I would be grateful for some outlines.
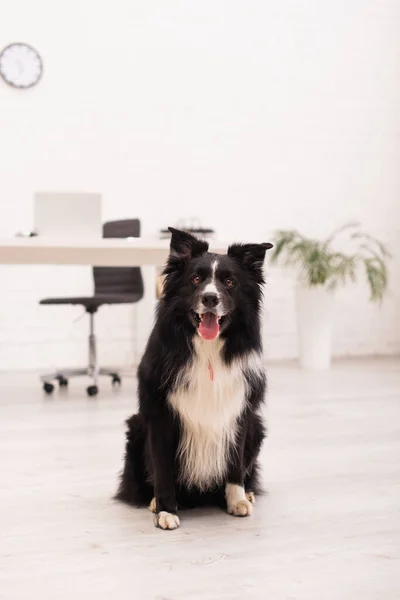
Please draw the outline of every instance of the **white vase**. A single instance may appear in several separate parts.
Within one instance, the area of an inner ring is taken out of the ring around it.
[[[309,287],[299,284],[296,290],[296,303],[298,342],[300,364],[302,368],[316,370],[329,369],[331,363],[333,318],[334,308],[335,294],[325,286],[321,285]]]

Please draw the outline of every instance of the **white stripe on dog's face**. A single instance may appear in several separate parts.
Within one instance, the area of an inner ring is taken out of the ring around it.
[[[217,287],[216,282],[216,272],[218,264],[218,263],[217,259],[212,263],[211,268],[211,282],[206,285],[203,290],[203,293],[215,293],[220,300],[220,293]]]

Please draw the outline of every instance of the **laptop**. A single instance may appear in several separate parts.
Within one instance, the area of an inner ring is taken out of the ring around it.
[[[102,238],[102,194],[90,193],[45,193],[39,192],[34,195],[34,223],[35,233],[40,236],[71,238],[71,237],[86,238]]]

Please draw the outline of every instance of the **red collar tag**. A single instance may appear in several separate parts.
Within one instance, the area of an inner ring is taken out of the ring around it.
[[[214,372],[210,361],[208,361],[208,367],[210,375],[210,380],[213,381],[214,379]]]

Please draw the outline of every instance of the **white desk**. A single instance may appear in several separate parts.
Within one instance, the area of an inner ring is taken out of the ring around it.
[[[0,264],[53,264],[76,265],[109,266],[127,266],[162,265],[165,261],[168,251],[168,242],[164,240],[146,240],[142,238],[122,239],[70,239],[39,237],[0,239]]]
[[[142,267],[145,291],[145,295],[142,302],[140,318],[138,322],[138,350],[140,354],[152,327],[156,300],[156,267],[164,264],[168,255],[169,241],[152,238],[104,239],[55,239],[39,236],[30,238],[17,238],[0,239],[0,264],[17,265],[33,265],[46,264],[69,265],[116,266],[138,266]],[[214,240],[210,245],[210,250],[219,253],[225,253],[228,245]]]

